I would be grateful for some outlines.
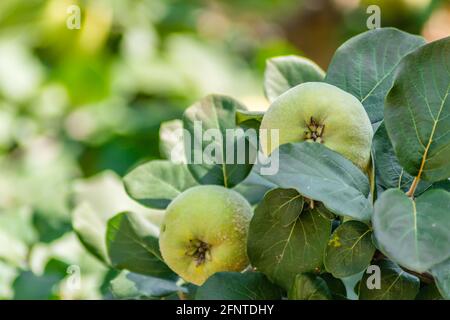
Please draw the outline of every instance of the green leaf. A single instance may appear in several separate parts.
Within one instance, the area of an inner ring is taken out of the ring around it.
[[[436,285],[439,290],[441,294],[445,299],[450,300],[450,259],[448,259],[436,265],[431,268],[431,272],[436,282]]]
[[[401,191],[397,189],[390,189],[382,194],[375,204],[375,212],[372,220],[374,233],[378,248],[390,258],[402,266],[421,273],[450,257],[450,221],[449,217],[450,199],[450,193],[443,190],[429,190],[414,200],[408,197]]]
[[[100,280],[100,285],[99,290],[103,297],[104,298],[108,298],[112,297],[111,286],[111,281],[115,279],[122,271],[116,269],[110,268],[105,272]]]
[[[326,283],[331,293],[332,293],[333,299],[338,300],[343,300],[347,299],[347,291],[345,285],[342,280],[334,277],[329,273],[324,273],[319,276],[326,282]]]
[[[327,285],[326,281],[320,277],[315,275],[309,274],[300,274],[295,277],[293,285],[288,294],[288,298],[291,300],[332,300],[332,294]]]
[[[30,271],[22,271],[15,280],[13,284],[14,298],[16,300],[48,300],[53,298],[56,286],[63,279],[60,275],[51,273],[42,275],[36,275]]]
[[[219,272],[210,277],[202,286],[197,289],[196,300],[279,300],[282,296],[282,290],[278,287],[270,282],[262,273],[256,272],[247,272],[243,273],[233,272]]]
[[[22,272],[19,276],[14,282],[13,287],[15,300],[48,300],[52,298],[54,287],[59,281],[60,279],[54,275],[46,276],[37,276],[30,272]]]
[[[46,263],[44,271],[44,274],[48,275],[50,274],[58,276],[61,279],[65,278],[68,274],[68,269],[70,265],[64,261],[53,258]]]
[[[264,116],[264,112],[254,111],[241,110],[237,110],[236,113],[236,124],[241,127],[244,128],[252,128],[258,130],[259,130],[260,125],[263,117]]]
[[[106,237],[107,250],[112,266],[118,269],[126,269],[132,272],[158,277],[169,278],[173,278],[174,274],[166,265],[163,261],[160,253],[158,240],[154,235],[151,229],[146,221],[138,216],[128,212],[124,212],[116,215],[108,221]]]
[[[381,273],[380,284],[380,288],[369,289],[367,285],[367,280],[371,283],[369,277],[374,276],[366,273],[361,280],[359,288],[359,296],[360,300],[414,300],[419,290],[420,282],[418,278],[404,271],[393,262],[386,260],[382,260],[375,265],[379,266]]]
[[[303,57],[291,55],[289,56],[283,56],[272,58],[267,60],[264,78],[264,90],[267,97],[271,103],[279,96],[291,88],[305,82],[315,82],[324,81],[325,73],[319,66],[312,61]]]
[[[424,285],[420,290],[418,294],[415,299],[416,300],[441,300],[443,299],[437,287],[434,283]]]
[[[80,241],[86,249],[101,261],[107,264],[110,262],[106,251],[106,245],[104,239],[106,228],[105,229],[106,220],[101,219],[97,214],[88,204],[84,203],[75,208],[73,214],[72,222],[74,230]]]
[[[448,191],[446,192],[450,192],[450,179],[447,179],[445,180],[433,183],[431,187],[431,189],[442,189]]]
[[[115,279],[111,281],[111,291],[116,298],[121,299],[159,299],[170,295],[179,291],[179,292],[186,293],[187,289],[176,285],[175,281],[142,275],[126,271],[122,271]]]
[[[249,203],[253,205],[259,203],[263,198],[267,191],[271,190],[277,186],[271,182],[266,180],[263,176],[259,175],[256,171],[252,170],[252,171],[246,179],[235,187],[234,190],[236,191],[246,198]]]
[[[175,163],[186,163],[183,139],[183,123],[180,119],[170,120],[172,121],[163,122],[160,126],[159,134],[160,148],[160,152],[163,157]]]
[[[408,191],[413,181],[414,177],[404,170],[402,166],[400,165],[396,156],[391,142],[389,139],[384,122],[383,121],[375,133],[373,140],[372,146],[374,153],[376,165],[375,167],[376,171],[377,183],[385,189],[395,188],[399,188],[404,191]],[[416,188],[415,195],[419,195],[430,187],[431,183],[424,181],[420,181],[418,187]]]
[[[248,239],[248,254],[252,265],[265,274],[275,283],[283,287],[287,290],[291,288],[292,282],[297,274],[307,272],[318,272],[322,267],[323,255],[331,230],[331,221],[327,216],[327,211],[322,205],[316,204],[315,209],[305,208],[302,213],[303,203],[302,196],[294,189],[275,189],[266,194],[263,201],[256,209],[250,224]]]
[[[37,209],[33,214],[33,219],[32,217],[33,224],[39,236],[39,242],[49,243],[61,237],[68,232],[72,230],[71,222],[70,217],[56,213],[51,211],[41,210]]]
[[[246,178],[250,172],[256,157],[257,133],[254,129],[246,131],[242,128],[236,129],[236,110],[246,110],[239,102],[229,97],[217,95],[211,95],[206,97],[186,110],[183,117],[183,126],[190,134],[184,137],[186,157],[188,162],[188,169],[199,183],[221,185],[230,188],[235,186]],[[244,152],[238,152],[238,146],[245,146]],[[235,135],[231,137],[227,137],[227,130]],[[247,137],[252,131],[254,139]],[[212,136],[207,137],[206,132]]]
[[[165,209],[172,200],[184,191],[191,187],[198,185],[184,164],[175,164],[165,160],[153,160],[139,166],[133,170],[124,177],[124,183],[127,193],[134,199],[140,203],[148,207],[158,209]]]
[[[271,155],[272,161],[276,161],[278,155],[279,171],[274,175],[266,175],[264,178],[282,188],[294,188],[304,196],[321,202],[331,211],[338,215],[351,217],[357,220],[369,221],[372,213],[372,205],[369,199],[370,186],[367,176],[348,159],[319,143],[302,142],[285,144],[278,148],[279,152]],[[255,168],[261,171],[262,165],[258,164]]]
[[[450,177],[449,149],[450,145],[450,116],[450,66],[450,37],[430,43],[418,49],[403,59],[397,72],[394,84],[386,99],[385,112],[385,124],[399,162],[408,173],[428,181],[433,182],[446,179]]]
[[[334,277],[341,278],[347,277],[358,273],[365,270],[369,265],[375,251],[375,247],[371,241],[372,231],[366,224],[356,221],[348,221],[339,226],[333,233],[331,237],[325,252],[324,264],[327,271],[333,274]]]
[[[402,58],[415,49],[425,44],[425,40],[421,37],[415,36],[393,28],[382,28],[365,32],[352,38],[339,47],[334,56],[330,64],[325,81],[338,87],[352,94],[359,99],[364,106],[372,123],[375,123],[383,120],[383,115],[384,101],[387,94],[392,85],[395,72]]]

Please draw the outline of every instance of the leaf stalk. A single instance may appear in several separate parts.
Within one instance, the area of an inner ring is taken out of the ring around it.
[[[407,191],[406,195],[411,198],[413,197],[416,189],[420,180],[420,175],[419,175],[414,178],[414,179],[409,190]]]

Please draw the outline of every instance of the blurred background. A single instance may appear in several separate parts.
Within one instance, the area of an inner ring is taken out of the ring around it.
[[[88,299],[109,298],[108,283],[115,274],[84,250],[73,231],[70,219],[72,211],[80,205],[88,205],[100,215],[108,216],[123,210],[147,212],[157,225],[162,213],[143,208],[129,199],[124,192],[120,179],[130,168],[143,161],[160,158],[158,134],[161,123],[180,117],[184,109],[206,94],[217,93],[232,95],[253,110],[264,110],[268,105],[261,88],[266,58],[278,55],[293,54],[303,55],[315,61],[325,70],[336,48],[350,37],[367,30],[367,6],[375,4],[381,8],[381,26],[392,26],[424,36],[429,42],[450,35],[450,0],[203,0],[47,0],[1,0],[0,5],[0,299]],[[73,12],[67,9],[76,4],[81,10],[80,29],[69,29],[66,24]]]

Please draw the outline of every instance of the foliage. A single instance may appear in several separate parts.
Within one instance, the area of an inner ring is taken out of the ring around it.
[[[449,192],[434,182],[449,178],[448,132],[444,128],[449,105],[450,74],[445,65],[450,55],[450,38],[426,45],[421,38],[390,28],[366,32],[347,42],[337,51],[326,77],[312,76],[312,64],[292,56],[271,59],[266,72],[265,90],[271,100],[303,81],[326,81],[347,90],[360,99],[374,123],[381,122],[374,138],[373,174],[364,173],[341,155],[318,143],[292,143],[280,146],[276,154],[279,158],[279,170],[275,175],[260,175],[263,164],[259,163],[252,168],[250,176],[259,176],[261,184],[269,182],[268,189],[262,188],[250,226],[247,244],[251,266],[260,272],[220,273],[213,276],[197,290],[196,299],[263,299],[274,297],[276,285],[290,299],[341,299],[347,296],[339,279],[361,274],[357,292],[360,299],[414,299],[419,292],[420,279],[434,279],[437,285],[423,292],[417,297],[435,296],[438,289],[442,297],[448,297],[448,266],[450,235],[448,222]],[[198,167],[186,165],[193,176],[176,174],[176,178],[154,179],[147,169],[159,162],[150,162],[137,168],[125,178],[126,185],[139,184],[130,195],[145,205],[155,208],[162,207],[152,201],[142,202],[143,195],[165,190],[165,185],[172,182],[174,186],[162,196],[149,196],[156,199],[175,196],[194,179],[200,184],[218,184],[238,190],[247,173],[236,167],[233,172],[242,178],[227,177],[230,171],[216,165]],[[242,123],[254,121],[247,129],[257,127],[263,115],[249,112],[235,100],[224,96],[210,96],[185,111],[183,126],[191,133],[193,119],[201,119],[211,128],[239,128]],[[371,273],[364,273],[370,264],[379,268],[381,289],[370,289]],[[403,43],[396,55],[386,54]],[[174,174],[179,171],[178,167],[166,166]],[[189,146],[194,151],[193,144],[185,144],[184,153]],[[253,286],[261,292],[252,291]],[[375,194],[374,184],[378,186]]]

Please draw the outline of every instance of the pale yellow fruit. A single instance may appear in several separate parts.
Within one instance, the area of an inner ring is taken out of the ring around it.
[[[252,210],[248,202],[241,195],[234,191],[220,186],[205,185],[191,188],[184,192],[171,202],[166,211],[165,217],[162,225],[159,243],[162,256],[164,260],[170,268],[186,281],[199,285],[203,284],[214,273],[222,271],[241,271],[249,265],[246,246],[249,223],[252,216]]]
[[[301,84],[287,91],[274,101],[264,116],[260,127],[261,131],[260,138],[263,151],[267,156],[282,144],[305,141],[320,143],[344,156],[365,171],[369,165],[371,154],[371,145],[373,134],[371,123],[363,106],[354,96],[332,85],[320,82],[311,82]],[[279,141],[272,141],[270,131],[274,129],[279,130]]]

